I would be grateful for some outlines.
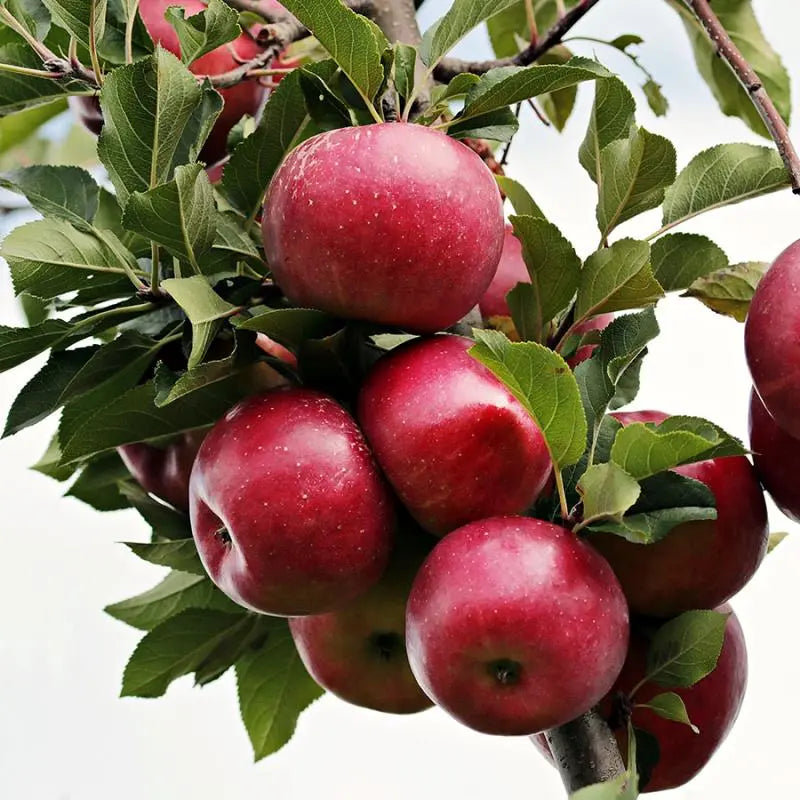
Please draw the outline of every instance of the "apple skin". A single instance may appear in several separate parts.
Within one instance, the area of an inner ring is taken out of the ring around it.
[[[482,317],[487,318],[512,315],[506,300],[506,296],[519,282],[530,283],[530,277],[522,255],[522,246],[520,241],[514,234],[513,227],[507,223],[505,229],[502,253],[495,275],[479,303]]]
[[[476,730],[495,735],[528,735],[560,725],[588,710],[610,690],[625,660],[629,634],[628,611],[624,596],[608,564],[591,546],[564,528],[537,519],[518,517],[498,517],[469,524],[451,533],[436,546],[415,579],[407,605],[407,648],[412,671],[428,696],[459,721]]]
[[[634,725],[657,737],[661,755],[648,782],[640,789],[645,793],[677,788],[692,780],[706,765],[728,735],[739,713],[747,684],[748,662],[744,636],[739,621],[728,605],[715,610],[729,614],[722,650],[715,670],[692,687],[667,690],[651,682],[645,682],[635,695],[635,703],[647,703],[654,697],[667,691],[675,692],[683,699],[690,721],[701,731],[697,735],[686,725],[665,720],[648,709],[634,708],[632,718]],[[609,718],[614,697],[620,692],[629,694],[646,675],[648,638],[633,629],[629,652],[620,676],[613,689],[601,704],[601,711]],[[532,739],[537,748],[552,762],[552,755],[543,734]],[[622,752],[627,751],[627,730],[621,729],[615,732]]]
[[[176,508],[185,511],[189,510],[189,481],[193,464],[206,433],[203,431],[187,431],[163,448],[144,442],[120,446],[117,450],[124,463],[135,479],[146,491],[167,502]]]
[[[687,522],[675,527],[663,540],[650,545],[634,544],[612,534],[590,534],[590,541],[610,563],[624,589],[632,612],[657,617],[673,616],[688,610],[714,608],[736,594],[753,576],[765,555],[768,538],[767,512],[763,492],[750,462],[743,456],[710,459],[678,467],[673,471],[705,483],[716,497],[718,519]],[[655,411],[613,413],[614,417],[624,425],[636,422],[662,422],[668,415]]]
[[[278,616],[298,616],[323,613],[345,606],[378,582],[386,566],[392,543],[394,522],[391,498],[363,438],[351,416],[330,397],[306,389],[278,389],[243,401],[226,414],[207,435],[195,462],[190,481],[190,511],[193,533],[202,560],[212,580],[234,601],[252,610]]]
[[[309,139],[290,153],[274,176],[266,197],[262,226],[265,250],[276,281],[290,300],[299,306],[314,307],[341,317],[359,319],[421,333],[435,332],[452,326],[478,303],[495,274],[502,250],[504,225],[501,198],[493,176],[475,152],[444,134],[420,125],[395,122],[334,130]]]
[[[749,422],[750,442],[755,468],[762,483],[781,511],[794,522],[800,522],[800,484],[797,479],[800,474],[800,441],[784,431],[771,416],[754,389],[751,396]]]
[[[520,403],[490,371],[466,352],[474,342],[461,336],[441,335],[408,342],[380,359],[364,381],[358,398],[358,418],[379,464],[405,506],[423,528],[439,537],[466,523],[496,515],[520,513],[539,497],[552,471],[552,463],[540,429]]]
[[[755,387],[765,407],[783,430],[796,438],[800,438],[800,415],[798,411],[797,399],[800,394],[800,240],[791,245],[779,255],[761,281],[752,299],[745,326],[745,349],[747,361]]]
[[[257,81],[249,80],[228,88],[218,90],[224,101],[224,107],[199,155],[199,160],[211,167],[227,155],[227,136],[243,115],[257,116],[268,93]],[[177,5],[184,8],[187,18],[206,9],[206,4],[200,0],[140,0],[139,13],[151,38],[173,54],[179,55],[181,51],[176,31],[164,17],[167,7]],[[188,69],[196,75],[211,75],[220,74],[236,68],[239,64],[230,49],[234,50],[239,59],[246,61],[255,57],[262,51],[259,45],[249,36],[243,33],[236,40],[220,47],[194,61]]]
[[[88,96],[72,95],[67,98],[68,106],[77,119],[83,124],[86,129],[96,136],[99,136],[103,126],[103,118],[98,96]]]
[[[355,705],[388,713],[403,714],[416,713],[430,707],[432,702],[418,685],[409,667],[405,646],[405,609],[412,582],[435,540],[419,531],[410,529],[400,529],[386,573],[378,584],[345,608],[328,614],[291,618],[289,625],[300,656],[309,672],[317,683],[340,698]]]
[[[581,336],[594,330],[603,331],[615,318],[613,314],[609,313],[599,315],[579,324],[572,332],[575,335]],[[567,359],[567,363],[573,370],[581,363],[591,358],[598,345],[596,344],[581,345],[572,356]]]

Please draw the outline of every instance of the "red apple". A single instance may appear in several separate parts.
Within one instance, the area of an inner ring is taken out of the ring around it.
[[[190,431],[179,436],[163,448],[144,442],[125,445],[116,449],[128,469],[136,480],[146,491],[184,511],[189,509],[189,480],[193,464],[206,432],[202,431]]]
[[[193,532],[201,558],[211,578],[232,600],[258,612],[283,616],[319,614],[345,606],[376,583],[384,571],[391,546],[393,524],[392,501],[361,434],[350,415],[331,398],[306,389],[280,389],[246,400],[234,407],[208,433],[195,462],[190,484],[190,510]]]
[[[506,735],[530,734],[563,724],[591,708],[610,690],[623,664],[628,643],[628,611],[622,591],[607,563],[586,543],[566,529],[537,519],[518,517],[498,517],[466,525],[444,538],[428,557],[413,584],[407,608],[407,647],[412,671],[427,694],[458,721],[481,732]]]
[[[281,361],[292,368],[296,368],[298,365],[297,357],[287,348],[264,333],[257,333],[256,338],[256,344],[263,352]]]
[[[767,512],[762,490],[752,466],[744,456],[711,459],[678,467],[674,471],[707,484],[716,499],[718,519],[682,523],[671,530],[664,539],[651,545],[635,544],[611,534],[594,534],[590,537],[593,544],[609,561],[625,591],[632,611],[641,614],[662,617],[672,616],[688,610],[713,608],[735,595],[753,576],[765,555],[768,536]],[[662,422],[668,415],[652,411],[613,414],[623,425],[635,422]]]
[[[750,444],[753,455],[755,468],[762,483],[782,512],[794,521],[800,522],[800,441],[782,430],[766,409],[755,390],[751,395],[749,426],[750,424]]]
[[[68,106],[78,120],[92,133],[97,136],[100,134],[103,124],[103,118],[100,106],[99,99],[96,95],[86,96],[74,95],[67,98]]]
[[[791,245],[779,255],[759,284],[751,302],[745,328],[745,347],[747,360],[755,387],[765,407],[783,430],[800,439],[800,417],[797,399],[800,394],[800,240]]]
[[[602,331],[615,319],[614,314],[602,314],[585,321],[575,327],[572,333],[575,335],[581,336],[592,331]],[[578,347],[576,351],[567,361],[568,365],[574,370],[579,364],[587,360],[591,357],[598,346],[597,344],[589,344]]]
[[[530,283],[530,277],[522,255],[522,246],[519,239],[514,235],[513,226],[506,224],[505,230],[502,254],[495,275],[479,303],[481,314],[484,318],[512,315],[506,300],[507,295],[519,282]]]
[[[317,308],[342,317],[360,319],[422,333],[451,327],[479,301],[495,273],[502,249],[504,223],[500,196],[493,175],[473,151],[448,136],[418,124],[386,123],[329,131],[304,142],[289,155],[274,176],[266,198],[262,226],[267,257],[276,280],[289,299],[298,305]]]
[[[294,618],[289,621],[292,634],[302,660],[315,681],[338,697],[356,705],[390,713],[416,713],[429,707],[433,704],[420,688],[409,667],[405,644],[405,609],[412,582],[434,541],[422,533],[410,530],[401,530],[386,572],[380,582],[365,594],[341,610],[327,614]]]
[[[378,461],[403,503],[426,530],[440,536],[466,523],[491,516],[518,513],[530,506],[543,490],[553,466],[541,431],[522,405],[490,371],[466,352],[473,342],[463,337],[443,335],[409,342],[380,359],[363,384],[358,401],[358,417]]]
[[[657,695],[669,691],[677,693],[683,700],[691,723],[700,729],[696,734],[686,725],[666,720],[647,709],[634,707],[632,714],[633,724],[657,738],[661,755],[649,781],[641,788],[646,793],[681,787],[696,776],[709,761],[727,736],[739,713],[747,682],[747,654],[743,633],[737,618],[728,605],[716,610],[729,614],[722,651],[715,670],[692,687],[667,690],[647,680],[632,697],[635,704],[645,704]],[[620,692],[628,694],[645,678],[649,640],[634,629],[627,658],[617,683],[601,705],[603,712],[610,717],[613,702]],[[532,739],[537,748],[552,762],[552,755],[543,734]],[[627,751],[627,731],[622,728],[617,731],[617,738],[623,752]]]
[[[227,136],[243,115],[257,116],[266,97],[266,90],[256,80],[248,80],[229,88],[219,90],[224,100],[224,107],[200,153],[199,159],[210,166],[224,158],[227,153]],[[173,54],[180,55],[180,43],[174,28],[163,16],[169,6],[182,6],[187,17],[198,13],[206,8],[206,4],[200,0],[140,0],[139,13],[151,38]],[[201,57],[190,65],[190,70],[197,75],[214,75],[224,73],[235,68],[242,62],[256,57],[262,50],[250,35],[243,33],[233,42],[224,45]]]

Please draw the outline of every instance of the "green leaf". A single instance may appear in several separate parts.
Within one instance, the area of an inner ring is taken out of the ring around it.
[[[128,483],[120,485],[120,491],[143,518],[152,529],[153,541],[166,540],[186,540],[192,536],[190,521],[187,515],[162,503],[157,501],[144,491],[138,484]]]
[[[530,338],[542,342],[548,323],[570,304],[580,281],[581,263],[571,244],[566,240],[556,226],[539,217],[525,216],[511,216],[515,234],[522,244],[522,253],[531,281],[530,299],[534,302],[525,316],[534,322]]]
[[[519,41],[530,41],[530,33],[524,0],[519,0],[506,9],[487,20],[487,27],[492,48],[497,58],[509,58],[517,55],[520,49]]]
[[[51,438],[51,439],[45,452],[36,463],[31,466],[31,469],[61,482],[68,480],[76,471],[78,465],[62,465],[61,460],[62,456],[57,434]]]
[[[132,193],[146,191],[172,179],[175,166],[189,162],[198,151],[214,117],[214,103],[221,104],[221,98],[213,92],[213,103],[207,100],[206,93],[189,70],[171,53],[159,48],[155,54],[128,65],[117,68],[107,76],[100,97],[104,126],[98,142],[98,153],[116,190],[119,203],[124,207]]]
[[[687,522],[702,520],[712,520],[717,517],[715,497],[709,488],[701,482],[674,472],[662,472],[640,481],[641,493],[636,503],[621,520],[607,520],[591,525],[592,530],[613,533],[635,544],[646,545],[655,543],[666,537],[674,527]]]
[[[517,132],[519,128],[519,120],[509,107],[504,107],[490,112],[463,120],[457,118],[448,129],[448,134],[455,139],[473,138],[480,138],[498,142],[509,142]]]
[[[634,121],[635,102],[630,92],[623,82],[615,77],[596,82],[595,97],[588,130],[579,150],[579,161],[594,181],[598,183],[598,168],[601,153],[611,142],[628,137]]]
[[[8,262],[17,294],[27,291],[45,300],[72,291],[114,284],[120,276],[125,276],[125,266],[132,272],[140,273],[135,258],[110,231],[100,232],[87,227],[87,231],[80,230],[61,219],[50,218],[31,222],[16,228],[7,236],[0,248],[0,253]]]
[[[221,298],[212,288],[203,276],[194,276],[189,278],[168,279],[162,282],[162,287],[186,313],[192,325],[193,334],[191,354],[187,363],[190,370],[199,364],[219,329],[221,321],[229,317],[237,308]]]
[[[746,144],[731,143],[718,145],[702,152],[693,158],[678,175],[674,183],[665,194],[662,225],[672,227],[707,211],[733,204],[782,189],[789,186],[789,175],[776,149]]]
[[[790,77],[779,56],[766,39],[755,16],[750,0],[715,0],[714,12],[738,48],[754,70],[785,121],[789,121],[791,109]],[[671,5],[681,13],[694,53],[698,69],[717,100],[723,113],[729,116],[739,116],[753,131],[767,137],[767,131],[748,94],[726,63],[718,56],[716,48],[696,18],[685,8],[680,0],[671,0]]]
[[[323,690],[312,680],[300,659],[286,623],[276,620],[265,645],[259,650],[246,653],[237,663],[236,667],[240,712],[254,751],[254,757],[257,761],[278,750],[290,740],[294,732],[300,713],[323,694]]]
[[[575,463],[584,452],[587,434],[586,421],[574,375],[561,357],[550,349],[534,342],[512,343],[500,332],[475,330],[476,344],[469,350],[470,354],[490,369],[509,389],[526,408],[542,431],[556,469]]]
[[[16,328],[5,326],[0,326],[0,372],[10,369],[47,350],[64,340],[71,332],[73,328],[70,324],[61,320],[48,319],[38,325],[27,328]]]
[[[218,590],[208,578],[177,571],[172,571],[156,586],[144,593],[120,602],[108,606],[104,609],[109,615],[135,628],[143,630],[152,630],[162,623],[189,608],[220,611],[234,613],[242,610]]]
[[[643,85],[642,88],[650,108],[656,116],[662,117],[666,115],[669,109],[669,103],[662,90],[662,86],[652,79],[648,79]]]
[[[241,34],[237,12],[221,0],[209,0],[205,9],[187,17],[185,9],[179,6],[171,6],[167,8],[164,16],[176,31],[180,45],[182,61],[187,65],[208,53],[235,39]]]
[[[190,263],[196,270],[200,270],[197,258],[211,248],[215,238],[217,217],[212,187],[202,164],[195,164],[176,166],[173,180],[142,193],[132,193],[125,208],[122,220],[124,227],[163,246],[168,252]]]
[[[637,707],[649,709],[662,718],[671,721],[681,723],[689,727],[695,734],[699,734],[701,730],[691,723],[683,700],[680,695],[672,692],[668,692],[657,695],[644,704],[637,704]]]
[[[124,543],[136,555],[147,562],[166,567],[185,573],[205,577],[207,574],[200,559],[194,540],[190,538],[163,542],[139,543]]]
[[[104,35],[107,5],[106,0],[43,0],[44,4],[51,12],[54,22],[74,36],[80,44],[89,49],[93,42],[99,42]]]
[[[689,687],[700,681],[715,669],[723,646],[726,623],[729,615],[713,611],[688,611],[663,625],[655,635],[650,645],[647,658],[647,679],[665,688]]]
[[[420,53],[423,62],[431,68],[471,31],[486,20],[514,5],[518,0],[454,0],[445,16],[436,22],[424,35]]]
[[[757,287],[770,265],[763,262],[746,262],[721,269],[694,281],[683,296],[696,298],[715,312],[732,317],[741,323],[745,321],[751,301]]]
[[[213,251],[227,251],[242,258],[261,261],[261,257],[253,241],[246,233],[241,223],[241,219],[232,212],[216,214],[216,234],[213,244]]]
[[[622,239],[611,246],[597,251],[588,258],[582,269],[576,303],[576,320],[580,321],[602,313],[650,306],[663,297],[663,291],[653,275],[650,259],[650,248],[646,242],[629,239]]]
[[[787,532],[774,532],[769,534],[769,538],[767,552],[770,553],[776,549],[789,535]]]
[[[664,236],[655,241],[651,246],[651,261],[655,277],[666,292],[687,289],[697,280],[714,272],[728,267],[729,262],[726,254],[720,247],[708,238],[698,234],[678,233]]]
[[[126,248],[138,258],[151,256],[151,243],[145,238],[126,230],[122,224],[122,211],[115,196],[102,187],[99,193],[97,211],[92,221],[93,226],[99,230],[107,230],[112,232]]]
[[[63,166],[35,165],[29,167],[25,167],[0,175],[0,186],[23,194],[32,206],[44,216],[64,220],[79,228],[89,228],[88,224],[96,214],[99,196],[99,187],[89,173],[79,167]]]
[[[341,324],[324,312],[313,309],[294,308],[286,309],[257,308],[250,309],[253,317],[239,316],[234,318],[233,322],[239,329],[264,333],[288,347],[296,347],[306,340],[322,338],[331,334],[340,328]]]
[[[708,458],[746,454],[746,450],[739,441],[725,433],[722,429],[703,419],[691,417],[670,417],[658,426],[637,422],[626,426],[618,432],[611,454],[612,460],[638,480],[681,465],[704,460]]]
[[[140,385],[116,398],[114,402],[100,406],[80,417],[79,424],[72,426],[63,448],[65,463],[86,458],[94,454],[126,444],[169,436],[213,424],[242,396],[242,389],[236,379],[216,383],[203,392],[190,394],[162,408],[156,408],[154,400],[154,388],[152,383]]]
[[[98,53],[101,58],[115,64],[126,64],[125,42],[127,21],[131,14],[136,14],[136,0],[107,0],[107,9],[105,34],[98,44]],[[154,47],[153,42],[140,16],[136,15],[133,26],[131,43],[133,59],[137,60],[153,53]]]
[[[5,0],[4,4],[11,13],[25,28],[29,32],[40,41],[44,41],[48,34],[51,26],[51,15],[41,0]]]
[[[590,785],[570,794],[569,800],[621,800],[624,796],[625,785],[628,779],[627,773],[604,782]]]
[[[539,99],[539,104],[545,116],[559,132],[563,131],[566,124],[573,111],[577,96],[577,86],[571,86],[566,88],[542,95]],[[556,64],[566,64],[573,57],[573,53],[566,47],[562,45],[557,45],[548,51],[536,62],[541,65]]]
[[[538,217],[544,219],[545,216],[533,198],[524,186],[513,179],[506,176],[496,175],[495,179],[500,189],[511,203],[516,214],[522,216]]]
[[[27,107],[43,103],[48,103],[56,99],[62,99],[68,94],[63,82],[47,78],[41,78],[8,72],[3,72],[0,81],[0,117]],[[25,44],[10,43],[0,46],[0,63],[12,64],[30,69],[42,70],[42,63],[38,56]]]
[[[634,383],[632,394],[625,392],[629,385],[625,379],[632,371],[638,378],[638,367],[649,343],[659,334],[659,328],[653,310],[649,309],[639,313],[622,316],[616,319],[602,331],[599,345],[592,358],[578,365],[575,371],[575,376],[579,386],[585,413],[590,428],[599,427],[607,409],[616,409],[633,399],[639,382]]]
[[[0,155],[7,153],[28,140],[43,124],[67,109],[66,100],[60,99],[46,104],[36,106],[2,117],[2,111],[0,111]]]
[[[185,610],[181,615],[165,621],[152,630],[140,641],[125,668],[121,696],[158,697],[163,695],[172,681],[195,670],[203,663],[227,636],[231,628],[241,623],[241,616],[227,613],[194,610]]]
[[[118,455],[114,453],[109,453],[101,456],[84,467],[76,481],[71,486],[65,496],[73,497],[89,505],[96,510],[103,511],[110,511],[127,508],[131,506],[124,495],[119,491],[119,482],[130,478],[130,474]]]
[[[570,87],[589,80],[606,79],[614,77],[605,67],[590,59],[575,57],[565,64],[535,65],[527,67],[501,67],[488,71],[468,93],[463,111],[458,115],[457,120],[461,121],[482,115],[534,97]]]
[[[629,137],[611,142],[600,152],[599,169],[599,200],[597,208],[597,221],[604,238],[618,225],[661,204],[667,187],[676,179],[676,155],[674,147],[670,141],[640,128],[633,127]]]
[[[308,28],[341,68],[353,84],[369,102],[373,99],[384,83],[384,71],[381,54],[390,46],[382,31],[368,19],[355,13],[338,0],[288,0],[282,4]]]
[[[22,389],[17,396],[9,411],[3,436],[12,435],[29,426],[35,424],[53,413],[63,402],[63,397],[73,379],[97,351],[97,347],[88,347],[79,349],[53,353],[47,363]]]
[[[284,156],[299,139],[310,120],[304,101],[300,71],[294,71],[286,76],[271,94],[258,129],[235,149],[224,171],[221,187],[226,198],[235,209],[249,218],[254,218],[261,205],[269,182]]]
[[[394,47],[394,81],[395,87],[400,97],[403,101],[407,101],[413,93],[415,82],[415,74],[417,58],[417,51],[415,47],[406,44],[398,43]]]
[[[583,502],[583,525],[587,525],[597,520],[610,519],[621,520],[622,516],[636,503],[641,491],[638,482],[623,470],[613,463],[595,464],[588,468],[577,484],[577,490]]]

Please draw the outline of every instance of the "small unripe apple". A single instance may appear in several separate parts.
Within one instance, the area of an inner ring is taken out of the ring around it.
[[[495,515],[519,513],[529,507],[541,493],[553,468],[542,432],[526,410],[492,372],[466,352],[474,342],[462,337],[442,335],[431,338],[412,340],[381,358],[366,378],[358,399],[358,418],[379,463],[403,503],[424,529],[441,536],[465,523]]]
[[[641,632],[633,629],[628,655],[619,678],[612,690],[600,705],[601,712],[611,719],[613,705],[620,692],[627,695],[636,687],[632,717],[633,724],[654,736],[659,744],[659,759],[648,782],[641,789],[645,794],[679,787],[693,779],[706,765],[728,735],[739,713],[746,688],[748,665],[744,636],[737,618],[728,605],[716,610],[729,615],[722,649],[716,669],[692,687],[665,689],[650,681],[645,681],[649,639]],[[684,724],[663,719],[649,709],[636,707],[667,691],[677,693],[684,702],[690,722],[700,730],[697,734]],[[543,734],[532,739],[537,748],[552,762],[552,754]],[[615,733],[622,753],[627,751],[627,730],[621,726]]]
[[[796,522],[800,522],[800,441],[784,431],[771,416],[754,390],[751,395],[749,424],[750,428],[750,446],[753,453],[754,464],[759,477],[764,486],[782,512]]]
[[[456,140],[424,126],[397,122],[339,129],[315,136],[292,151],[277,171],[267,193],[262,225],[266,254],[277,283],[292,302],[343,317],[396,326],[414,332],[433,332],[453,325],[476,305],[494,276],[502,249],[504,227],[500,195],[493,176],[476,154]]]
[[[418,685],[409,667],[405,641],[405,609],[412,582],[434,542],[428,535],[405,526],[400,530],[386,573],[377,585],[341,610],[327,614],[294,618],[288,622],[301,659],[316,682],[337,696],[356,705],[384,712],[401,714],[416,713],[433,705]]]
[[[248,80],[231,87],[219,90],[225,104],[199,155],[199,159],[210,166],[217,163],[227,155],[227,135],[243,115],[257,116],[266,97],[266,90],[255,80]],[[176,31],[164,17],[167,8],[176,5],[183,8],[187,17],[196,14],[205,9],[207,4],[199,0],[140,0],[139,13],[151,38],[167,50],[177,55],[181,52],[180,44]],[[255,58],[262,50],[251,36],[243,33],[234,41],[221,46],[194,61],[189,68],[195,75],[216,75],[230,71],[243,62]]]
[[[181,435],[163,447],[144,442],[130,444],[119,447],[117,450],[125,465],[139,484],[148,492],[185,512],[189,507],[189,481],[193,464],[206,433],[205,431],[190,431]]]
[[[495,275],[479,303],[481,314],[484,318],[510,316],[511,312],[506,299],[507,294],[520,282],[530,283],[530,277],[522,255],[522,246],[520,241],[514,234],[513,226],[506,224],[505,229],[502,253]]]
[[[233,600],[253,610],[282,617],[324,613],[344,606],[376,584],[384,571],[391,547],[393,524],[392,500],[354,419],[336,402],[323,394],[303,389],[278,389],[237,404],[209,432],[197,456],[190,481],[190,511],[193,532],[202,561],[213,581]]]
[[[629,642],[628,611],[624,596],[608,564],[592,547],[565,528],[537,519],[518,517],[500,517],[472,523],[449,534],[432,551],[414,581],[407,609],[407,646],[411,667],[421,686],[436,703],[462,723],[484,733],[507,735],[531,734],[566,723],[592,707],[610,690],[622,667]]]
[[[612,534],[600,533],[591,535],[590,540],[611,564],[624,589],[632,611],[640,614],[661,617],[673,616],[688,610],[713,608],[735,595],[753,576],[765,555],[768,536],[768,521],[763,493],[751,463],[743,455],[708,460],[676,467],[675,472],[702,482],[712,491],[716,501],[717,519],[686,522],[675,527],[660,541],[647,545],[633,543]],[[623,425],[635,422],[661,423],[668,416],[659,411],[621,412],[613,414]]]
[[[791,245],[779,255],[761,281],[752,299],[745,327],[745,346],[747,361],[755,387],[765,407],[783,430],[800,439],[800,414],[797,409],[800,395],[800,240]]]

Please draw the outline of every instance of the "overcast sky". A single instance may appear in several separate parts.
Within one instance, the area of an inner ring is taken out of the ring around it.
[[[71,499],[60,499],[60,486],[25,468],[43,451],[54,425],[47,423],[0,443],[0,506],[3,510],[0,657],[0,796],[13,800],[175,800],[313,799],[340,800],[487,800],[560,800],[564,796],[557,776],[524,739],[491,738],[470,732],[435,709],[412,718],[396,718],[354,708],[330,697],[317,702],[302,718],[295,739],[278,755],[254,766],[237,710],[234,680],[230,675],[202,691],[192,689],[190,678],[179,680],[162,700],[117,699],[122,669],[140,634],[103,615],[102,606],[153,586],[163,572],[138,561],[117,541],[146,539],[146,528],[133,511],[102,515]],[[796,720],[800,718],[797,621],[798,530],[771,508],[773,528],[794,534],[766,563],[751,585],[734,602],[750,647],[751,682],[742,715],[728,742],[705,772],[688,787],[663,797],[696,800],[800,796],[800,774],[796,766]],[[644,371],[639,406],[706,416],[744,437],[749,383],[742,352],[741,327],[704,309],[695,301],[675,298],[661,304],[658,314],[664,334],[653,346]],[[580,33],[601,37],[634,31],[645,38],[640,57],[662,83],[673,109],[666,119],[654,119],[638,94],[641,124],[675,141],[680,166],[702,148],[724,141],[759,141],[740,122],[722,117],[694,69],[684,32],[674,13],[660,0],[605,0],[580,26]],[[508,172],[525,183],[546,212],[585,256],[597,243],[594,189],[574,156],[586,124],[591,91],[583,89],[575,115],[562,136],[526,115]],[[732,261],[769,260],[800,235],[800,201],[787,192],[724,210],[685,228],[704,231],[726,249]],[[767,34],[796,78],[800,76],[800,9],[794,0],[757,0],[754,4]],[[0,379],[0,410],[4,416],[16,392],[38,367],[27,365]],[[19,324],[20,318],[5,271],[0,278],[0,324]],[[597,48],[598,59],[629,77],[638,77],[623,57]],[[645,235],[657,227],[657,214],[626,224],[625,235]],[[428,0],[422,19],[428,24],[447,7],[443,0]],[[486,48],[483,36],[475,36],[461,52],[476,54]]]

